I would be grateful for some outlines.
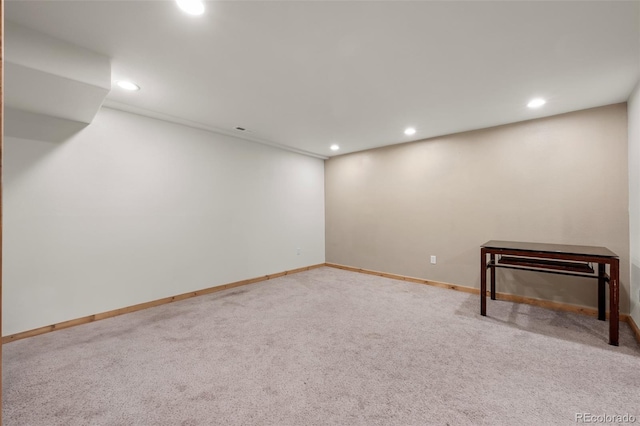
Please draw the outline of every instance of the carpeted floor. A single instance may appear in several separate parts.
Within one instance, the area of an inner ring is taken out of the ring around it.
[[[620,347],[607,345],[608,324],[593,318],[500,301],[488,301],[489,318],[479,316],[479,296],[325,267],[179,302],[7,344],[4,348],[3,373],[3,417],[6,425],[354,425],[530,425],[575,424],[576,413],[635,415],[640,423],[640,351],[627,324],[621,324]]]

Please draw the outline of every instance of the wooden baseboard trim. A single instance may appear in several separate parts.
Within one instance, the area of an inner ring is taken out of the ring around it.
[[[631,316],[629,316],[627,320],[627,321],[635,336],[637,342],[640,344],[640,329]]]
[[[326,263],[326,266],[344,270],[379,276],[387,278],[427,285],[468,293],[480,295],[480,290],[477,288],[469,287],[418,278],[394,274],[331,263]],[[576,313],[590,316],[597,317],[597,309],[575,305],[527,297],[505,293],[496,293],[496,298],[500,300],[526,304],[554,310]],[[620,322],[629,322],[631,316],[624,314],[620,314]],[[491,294],[487,291],[488,296]]]
[[[2,344],[3,344],[30,337],[75,326],[121,315],[173,302],[242,286],[256,283],[321,267],[326,265],[323,263],[277,273],[244,280],[177,295],[135,305],[100,313],[58,323],[2,337]]]
[[[479,295],[479,289],[470,287],[377,271],[331,263],[323,263],[235,282],[186,293],[92,315],[62,322],[2,337],[2,344],[42,334],[117,316],[177,301],[264,281],[325,266],[355,272],[426,285]],[[496,298],[500,300],[526,304],[554,310],[576,313],[590,316],[597,317],[597,309],[503,293],[496,293]],[[628,323],[633,331],[638,342],[640,345],[640,329],[631,316],[621,313],[619,321]]]
[[[344,270],[379,276],[387,278],[422,284],[459,291],[468,293],[479,294],[479,289],[451,284],[435,281],[395,274],[377,271],[354,267],[332,263],[325,263],[326,266]]]

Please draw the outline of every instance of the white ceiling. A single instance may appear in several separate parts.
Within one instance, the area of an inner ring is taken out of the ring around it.
[[[111,57],[113,79],[132,79],[143,89],[132,93],[112,88],[106,104],[158,116],[169,116],[250,138],[280,144],[321,156],[337,155],[328,149],[333,142],[342,146],[338,154],[626,101],[640,74],[640,11],[638,2],[553,2],[311,1],[208,1],[205,14],[196,18],[182,13],[173,1],[38,1],[17,0],[5,2],[5,18]],[[549,103],[535,111],[525,105],[533,97],[545,97]],[[406,126],[416,127],[417,133],[409,138],[402,133]],[[245,134],[234,130],[238,125],[247,129]]]

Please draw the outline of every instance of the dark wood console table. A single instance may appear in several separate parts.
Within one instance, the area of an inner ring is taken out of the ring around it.
[[[533,243],[491,240],[481,246],[481,286],[480,290],[481,306],[481,315],[486,316],[486,270],[490,269],[491,278],[490,295],[492,300],[496,300],[495,272],[496,268],[503,268],[534,271],[582,277],[594,278],[598,279],[598,320],[606,320],[606,301],[605,282],[609,283],[609,344],[617,346],[619,335],[619,259],[617,255],[604,247],[599,247],[553,244]],[[591,265],[597,265],[597,272]],[[606,270],[607,264],[609,270],[608,275]],[[487,264],[487,255],[490,256]]]

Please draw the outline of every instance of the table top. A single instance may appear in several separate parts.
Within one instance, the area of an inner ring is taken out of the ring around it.
[[[482,245],[483,248],[503,249],[552,253],[572,254],[579,255],[586,255],[617,258],[617,255],[605,247],[556,244],[523,242],[501,241],[491,240]]]

